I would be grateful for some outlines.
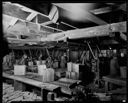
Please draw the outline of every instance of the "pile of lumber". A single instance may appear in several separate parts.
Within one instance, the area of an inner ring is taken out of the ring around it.
[[[41,101],[41,99],[42,101],[41,96],[38,96],[34,93],[29,92],[25,91],[27,92],[18,91],[14,91],[14,87],[11,85],[9,85],[5,83],[3,83],[3,99],[2,97],[3,103],[9,103],[13,101]]]

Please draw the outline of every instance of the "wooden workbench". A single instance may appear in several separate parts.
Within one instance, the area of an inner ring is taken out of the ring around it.
[[[17,81],[27,84],[37,87],[41,88],[45,86],[45,87],[51,89],[51,88],[55,89],[53,88],[58,88],[59,86],[48,83],[45,83],[31,79],[27,78],[24,76],[12,75],[5,73],[1,74],[3,75],[3,77],[10,79],[16,80]]]
[[[19,82],[19,85],[23,85],[24,84],[22,83],[27,84],[37,87],[41,88],[41,95],[43,99],[43,89],[45,89],[51,91],[58,89],[60,89],[60,87],[56,85],[48,83],[44,83],[39,81],[27,78],[25,76],[11,75],[6,73],[2,73],[2,75],[5,79],[6,78],[14,80],[14,84],[16,82],[17,85]],[[17,84],[17,82],[18,82],[18,83]],[[15,87],[14,86],[14,88],[15,88]]]
[[[103,76],[103,80],[105,81],[105,91],[108,92],[109,90],[109,85],[108,87],[109,83],[110,83],[118,85],[124,87],[126,87],[126,79],[118,77],[114,77],[109,75],[107,76]]]

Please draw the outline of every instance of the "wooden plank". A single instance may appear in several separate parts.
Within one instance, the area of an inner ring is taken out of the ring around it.
[[[55,6],[53,4],[50,12],[49,15],[50,20],[54,23],[56,23],[59,18],[58,8]]]
[[[16,80],[24,83],[32,85],[37,87],[41,87],[39,86],[43,83],[38,81],[37,81],[23,77],[19,76],[9,75],[5,73],[3,73],[3,77],[4,77]]]
[[[124,88],[121,88],[114,90],[109,91],[109,93],[116,94],[126,94],[127,93],[126,88],[127,87],[122,87]]]
[[[48,16],[49,16],[50,20],[52,20],[54,18],[55,14],[58,10],[56,6],[52,5],[52,7]]]
[[[126,86],[126,80],[124,79],[119,78],[121,77],[115,77],[107,76],[103,76],[103,80],[106,82],[112,83],[115,84],[122,86]]]
[[[35,17],[37,16],[37,13],[33,12],[25,19],[29,21],[30,21]]]
[[[51,21],[47,21],[49,22],[41,23],[41,25],[48,25],[54,23]]]

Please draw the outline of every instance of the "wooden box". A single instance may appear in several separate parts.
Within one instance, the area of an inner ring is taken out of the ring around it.
[[[26,65],[14,65],[14,75],[25,75],[26,73]]]

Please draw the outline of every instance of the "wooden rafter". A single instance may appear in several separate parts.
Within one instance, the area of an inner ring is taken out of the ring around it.
[[[47,21],[49,22],[41,23],[41,25],[48,25],[54,23],[51,21]]]
[[[32,19],[38,15],[40,15],[41,16],[49,19],[49,21],[43,22],[45,23],[39,23],[44,26],[50,24],[52,24],[54,22],[51,20],[50,19],[50,16],[45,15],[41,13],[31,9],[19,4],[15,3],[6,3],[5,1],[5,4],[7,4],[13,7],[14,5],[14,7],[18,7],[21,12],[22,10],[22,13],[27,12],[31,13],[26,17],[27,18],[22,20],[26,20],[30,22],[31,22]],[[22,19],[20,17],[18,18],[18,16],[14,16],[16,17],[14,18]],[[5,10],[9,11],[7,9],[9,8],[7,8]],[[3,8],[4,8],[4,4],[3,3]],[[16,15],[16,13],[14,14]],[[38,21],[37,19],[36,21]],[[52,29],[54,29],[53,27]],[[8,14],[7,13],[7,15],[8,15]],[[11,15],[10,14],[10,16],[11,16]],[[12,16],[13,16],[13,15],[12,14]],[[38,24],[38,23],[37,22],[37,24]],[[57,30],[57,29],[56,28],[56,30]],[[59,29],[59,31],[60,31],[60,30]]]
[[[37,16],[37,13],[36,12],[32,12],[26,19],[28,21],[30,21]]]
[[[62,30],[51,27],[39,24],[38,24],[24,20],[14,17],[12,17],[12,18],[16,19],[15,18],[22,22],[27,23],[25,22],[30,23],[34,25],[41,26],[42,26],[46,28],[58,31],[64,31]],[[2,15],[5,17],[11,17],[11,16],[4,14]]]
[[[22,5],[15,3],[13,4],[12,2],[12,5],[15,5],[19,7],[20,9],[21,7],[21,10],[28,12],[34,12],[43,16],[43,17],[50,18],[48,16],[36,11]]]

